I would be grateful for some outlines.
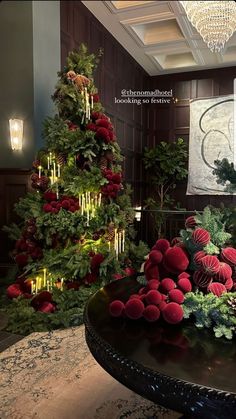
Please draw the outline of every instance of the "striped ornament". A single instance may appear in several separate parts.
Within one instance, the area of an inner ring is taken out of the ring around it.
[[[209,275],[213,275],[218,273],[220,269],[220,263],[217,257],[215,256],[209,255],[205,255],[201,260],[202,270]]]

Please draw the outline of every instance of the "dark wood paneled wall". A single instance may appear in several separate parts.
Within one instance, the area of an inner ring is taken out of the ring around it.
[[[228,67],[230,68],[213,69],[201,71],[185,73],[174,74],[162,76],[150,77],[148,81],[149,87],[152,90],[158,89],[162,91],[172,89],[174,96],[179,99],[176,104],[172,101],[170,105],[158,104],[160,105],[149,105],[147,112],[147,137],[148,146],[152,147],[161,141],[173,141],[179,137],[183,138],[188,144],[189,136],[190,114],[189,100],[197,98],[200,98],[231,94],[233,93],[233,81],[236,76],[236,67]],[[180,202],[182,206],[188,210],[200,210],[209,204],[217,206],[223,201],[225,205],[236,203],[236,199],[232,196],[216,196],[212,195],[190,196],[186,196],[186,182],[182,182],[176,191],[176,199]]]
[[[144,176],[142,162],[142,154],[143,148],[146,144],[146,140],[145,129],[146,125],[145,116],[145,107],[132,104],[115,104],[115,97],[120,98],[122,89],[142,90],[145,85],[147,75],[137,63],[80,1],[61,1],[61,48],[62,68],[68,52],[74,48],[78,48],[83,41],[86,44],[91,52],[97,52],[101,47],[103,50],[103,55],[95,75],[95,83],[98,89],[102,104],[105,108],[106,113],[111,119],[115,128],[118,142],[125,157],[124,164],[124,173],[125,181],[132,185],[134,192],[133,200],[135,205],[140,205],[143,200],[144,186]]]
[[[0,275],[5,273],[5,268],[12,262],[9,253],[12,248],[12,244],[8,238],[7,234],[2,231],[2,227],[18,221],[17,215],[14,211],[14,204],[30,190],[30,176],[29,178],[30,171],[26,170],[16,169],[0,169]]]

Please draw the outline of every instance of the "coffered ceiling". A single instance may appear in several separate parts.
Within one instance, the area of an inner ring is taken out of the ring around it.
[[[226,45],[223,54],[211,52],[203,41],[201,37],[188,20],[186,15],[179,1],[158,1],[83,1],[84,4],[109,31],[141,66],[146,70],[149,75],[156,75],[228,66],[236,65],[236,32],[231,38]]]

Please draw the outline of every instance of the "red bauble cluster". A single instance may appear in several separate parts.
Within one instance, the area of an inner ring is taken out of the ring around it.
[[[86,129],[95,132],[95,138],[99,140],[101,140],[108,144],[108,143],[113,142],[115,141],[115,137],[113,127],[111,123],[109,118],[105,115],[99,112],[94,112],[91,114],[92,122],[88,124],[87,123]]]
[[[33,218],[26,221],[26,225],[22,232],[22,236],[16,241],[15,246],[15,261],[20,268],[26,266],[30,259],[37,260],[41,259],[43,256],[43,252],[36,238],[37,227],[36,226],[36,222],[34,218]]]
[[[201,290],[205,292],[211,292],[217,296],[219,296],[225,292],[230,291],[236,287],[232,278],[233,271],[236,266],[236,249],[228,247],[223,249],[219,257],[215,255],[208,255],[203,251],[199,251],[194,254],[193,260],[197,269],[193,275],[193,281],[195,285]]]
[[[48,177],[44,176],[38,177],[40,176],[36,173],[33,173],[31,176],[31,184],[32,188],[38,190],[42,192],[46,191],[48,188],[49,183],[50,181]]]
[[[70,121],[66,121],[68,128],[70,131],[76,131],[78,129],[78,125],[74,124]]]
[[[59,200],[55,200],[57,199],[56,194],[50,191],[48,191],[44,193],[44,199],[48,202],[43,205],[43,210],[44,212],[53,213],[57,214],[60,210],[61,208],[68,211],[73,212],[74,212],[80,209],[79,202],[77,198],[72,197],[62,196]]]
[[[116,198],[117,195],[120,190],[121,190],[122,186],[121,182],[122,176],[120,173],[116,173],[109,169],[103,169],[103,174],[105,178],[109,181],[109,183],[103,186],[101,189],[102,194],[106,197]]]
[[[149,322],[154,322],[161,318],[163,318],[168,324],[176,324],[182,321],[183,317],[183,309],[181,306],[184,300],[184,289],[188,289],[191,288],[191,284],[187,276],[184,278],[180,278],[177,284],[170,278],[166,278],[161,281],[154,279],[150,280],[146,286],[140,289],[138,294],[134,294],[130,296],[129,300],[125,303],[119,300],[113,301],[109,306],[109,312],[114,317],[118,317],[123,316],[133,320],[137,320],[143,318]],[[182,280],[183,287],[180,286]]]

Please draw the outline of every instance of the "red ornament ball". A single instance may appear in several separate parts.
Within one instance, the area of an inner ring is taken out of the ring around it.
[[[189,276],[191,275],[187,272],[182,272],[182,273],[178,275],[178,279],[187,278],[191,277]]]
[[[159,308],[154,305],[149,305],[144,309],[143,314],[143,316],[146,320],[150,322],[154,322],[158,320],[160,316],[160,312]]]
[[[15,256],[15,262],[16,262],[18,266],[23,267],[26,265],[27,265],[29,256],[27,255],[29,254],[21,253]]]
[[[116,317],[120,317],[122,314],[125,307],[124,303],[122,301],[118,300],[114,300],[114,301],[110,303],[109,308],[109,312],[111,316]]]
[[[170,300],[179,304],[182,304],[184,301],[184,295],[182,291],[178,289],[174,289],[170,291],[168,295]]]
[[[157,290],[160,284],[160,281],[156,279],[150,279],[152,280],[148,281],[147,288],[149,290]]]
[[[145,299],[147,303],[148,304],[152,304],[157,305],[162,301],[162,297],[160,292],[156,290],[150,290],[146,295],[146,299]]]
[[[185,221],[185,228],[194,228],[197,224],[194,216],[189,216]]]
[[[197,271],[195,271],[193,275],[193,281],[197,286],[201,288],[205,288],[212,282],[213,278],[213,277],[208,275],[204,272],[201,270]]]
[[[220,262],[220,267],[218,273],[216,275],[216,279],[220,282],[224,283],[229,279],[231,278],[232,274],[232,268],[228,264],[224,262]]]
[[[169,272],[174,274],[178,274],[181,272],[186,270],[189,264],[189,261],[187,256],[185,252],[179,247],[173,247],[168,249],[165,253],[163,260],[164,266]]]
[[[6,293],[7,291],[7,297],[11,299],[17,298],[18,297],[23,294],[20,288],[20,284],[13,284],[8,287]]]
[[[209,275],[213,275],[219,272],[220,267],[220,263],[217,257],[215,256],[209,255],[205,255],[201,260],[202,270]]]
[[[160,286],[160,290],[161,288],[162,292],[166,293],[175,288],[176,286],[176,284],[173,279],[169,278],[165,278],[161,281]]]
[[[232,278],[228,278],[224,284],[224,285],[228,292],[229,291],[232,289],[232,288],[234,284],[233,280]]]
[[[210,238],[210,233],[206,230],[202,228],[197,228],[193,231],[192,236],[193,242],[202,246],[203,246],[207,245],[210,241],[211,237]]]
[[[170,242],[168,240],[164,239],[160,239],[158,240],[157,241],[155,245],[154,244],[153,250],[159,250],[163,255],[166,251],[170,246]]]
[[[231,266],[232,266],[236,265],[236,249],[235,249],[231,247],[226,247],[228,248],[223,249],[221,253],[221,257],[223,261]]]
[[[130,299],[132,300],[128,300],[125,305],[125,313],[128,318],[136,320],[137,319],[141,318],[142,315],[145,307],[143,303],[140,299]]]
[[[140,299],[140,295],[138,294],[132,294],[129,298],[129,300],[135,298]]]
[[[184,313],[183,310],[182,306],[181,306],[175,302],[171,302],[166,305],[167,306],[163,309],[162,313],[164,320],[168,323],[172,324],[176,324],[182,321]]]
[[[163,257],[162,253],[158,250],[152,250],[149,254],[149,260],[150,260],[152,264],[158,264],[162,261]]]
[[[41,306],[39,307],[38,311],[46,313],[51,313],[55,311],[55,305],[50,302],[43,302]]]
[[[192,285],[190,280],[186,277],[183,277],[178,280],[177,285],[182,291],[182,292],[187,293],[192,291]]]
[[[196,267],[200,268],[201,266],[201,262],[204,256],[205,258],[206,254],[204,251],[199,251],[195,253],[193,258],[194,264],[195,262]]]
[[[218,297],[220,297],[223,293],[227,292],[227,290],[225,286],[221,283],[217,282],[214,282],[210,284],[207,289],[208,289],[208,291],[212,293]]]
[[[164,301],[160,301],[162,302],[158,305],[160,311],[162,312],[167,305],[166,301],[162,300]]]

